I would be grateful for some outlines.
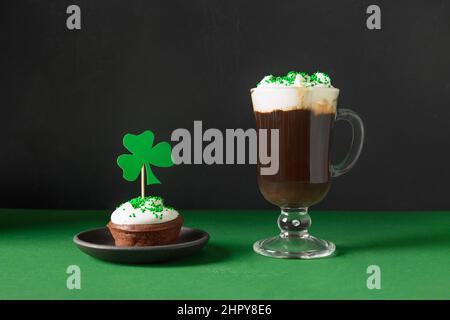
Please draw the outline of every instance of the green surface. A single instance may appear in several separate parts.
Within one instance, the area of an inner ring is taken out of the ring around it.
[[[83,230],[105,225],[109,217],[107,212],[40,211],[12,210],[0,210],[0,299],[231,299],[450,299],[450,212],[312,212],[312,234],[336,242],[339,254],[331,258],[307,261],[299,260],[281,260],[260,256],[252,252],[252,244],[255,240],[274,235],[277,231],[276,223],[277,211],[182,211],[186,221],[185,225],[204,229],[210,233],[211,239],[207,247],[200,254],[181,261],[164,264],[140,266],[117,265],[99,261],[80,252],[72,242],[73,235]],[[67,290],[66,285],[66,270],[69,265],[78,265],[81,269],[81,290]],[[381,269],[381,290],[368,290],[366,284],[368,275],[366,271],[369,265],[378,265]]]

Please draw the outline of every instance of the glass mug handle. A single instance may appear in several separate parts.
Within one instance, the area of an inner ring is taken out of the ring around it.
[[[336,121],[342,120],[346,121],[351,125],[352,129],[352,141],[348,153],[342,161],[335,165],[331,164],[331,173],[332,177],[337,177],[344,174],[350,170],[354,165],[357,161],[360,155],[363,146],[364,136],[364,127],[363,123],[361,119],[356,113],[351,110],[347,109],[338,109],[336,119]]]

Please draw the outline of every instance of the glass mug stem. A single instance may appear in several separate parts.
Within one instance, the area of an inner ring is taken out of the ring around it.
[[[294,237],[303,237],[308,235],[308,230],[311,225],[311,219],[308,213],[308,208],[305,207],[301,208],[282,208],[281,213],[278,219],[278,226],[281,232],[279,236],[285,238]]]
[[[330,256],[335,250],[335,245],[331,242],[317,238],[309,234],[308,230],[311,225],[311,219],[308,212],[308,208],[303,207],[297,208],[282,208],[278,220],[278,224],[281,235],[255,242],[253,248],[256,252],[262,255],[278,258],[287,258],[310,259]]]

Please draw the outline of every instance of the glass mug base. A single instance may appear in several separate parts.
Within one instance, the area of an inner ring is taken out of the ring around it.
[[[280,235],[271,238],[260,240],[254,243],[253,247],[254,251],[262,255],[277,258],[312,259],[326,257],[331,255],[335,252],[336,246],[331,242],[317,238],[309,234],[308,230],[311,225],[311,219],[308,212],[308,208],[303,207],[297,208],[282,208],[281,213],[278,218],[278,226],[281,232]]]
[[[308,259],[323,258],[331,255],[335,252],[336,246],[331,242],[314,237],[307,233],[293,236],[291,235],[281,235],[266,239],[260,240],[254,243],[253,248],[256,253],[266,256],[277,258]]]

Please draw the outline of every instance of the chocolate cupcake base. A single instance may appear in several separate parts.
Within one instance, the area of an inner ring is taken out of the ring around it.
[[[176,219],[167,222],[156,224],[147,224],[121,225],[115,224],[110,221],[107,226],[115,240],[115,245],[123,247],[142,246],[150,246],[172,244],[176,242],[179,236],[182,224],[183,224],[183,219],[180,214]]]

